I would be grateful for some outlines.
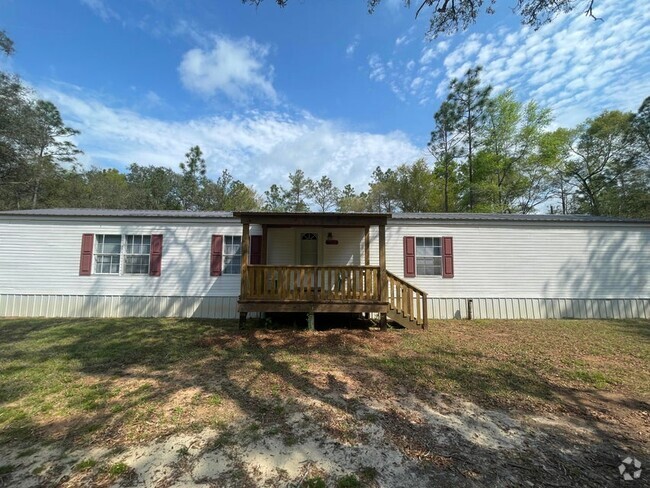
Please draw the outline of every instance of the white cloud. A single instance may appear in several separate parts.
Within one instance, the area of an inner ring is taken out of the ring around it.
[[[383,81],[386,76],[386,69],[380,57],[374,52],[369,58],[368,62],[370,70],[369,76],[371,80],[376,81]]]
[[[133,110],[112,107],[100,100],[64,86],[51,88],[39,88],[40,94],[54,102],[60,109],[67,123],[81,131],[77,141],[86,154],[86,164],[125,166],[131,163],[162,165],[176,169],[190,146],[199,144],[205,153],[210,175],[214,177],[227,168],[234,176],[262,191],[273,183],[286,184],[286,176],[300,167],[310,177],[321,176],[324,170],[338,186],[351,183],[360,191],[365,189],[375,166],[390,167],[425,156],[425,149],[416,147],[404,133],[397,131],[382,134],[351,130],[335,122],[314,117],[307,112],[289,113],[251,111],[238,115],[209,117],[179,121],[167,121],[141,115]]]
[[[104,21],[115,20],[120,20],[120,16],[103,1],[105,0],[81,0],[81,3],[85,5],[89,8]]]
[[[346,50],[346,54],[349,58],[353,55],[357,48],[359,44],[360,40],[360,36],[357,34],[349,44],[347,45]]]
[[[406,62],[396,59],[385,61],[375,52],[368,58],[369,73],[369,77],[372,81],[385,83],[393,94],[402,101],[407,101],[407,95],[418,99],[418,103],[423,104],[430,99],[430,89],[433,85],[436,78],[440,75],[440,71],[427,65],[422,66],[415,71],[416,63],[413,59]]]
[[[605,20],[596,22],[576,11],[562,16],[537,31],[524,27],[517,30],[501,29],[490,34],[471,35],[444,58],[445,78],[436,91],[439,98],[445,95],[449,78],[462,76],[468,67],[479,64],[484,66],[483,80],[494,86],[497,91],[509,87],[515,87],[520,98],[532,97],[553,109],[559,124],[571,126],[581,121],[587,114],[592,116],[605,109],[635,110],[650,90],[650,81],[647,74],[650,69],[650,13],[642,2],[627,2],[622,4],[617,0],[603,0],[598,3],[598,15]]]
[[[434,46],[431,46],[423,48],[422,53],[420,60],[420,64],[428,64],[430,63],[441,54],[445,53],[449,49],[450,45],[449,41],[437,41]]]
[[[233,39],[222,36],[215,36],[213,46],[207,49],[197,48],[192,49],[185,53],[178,68],[183,85],[190,90],[208,96],[222,93],[233,99],[242,100],[252,97],[259,97],[276,100],[277,96],[272,83],[272,67],[267,64],[267,59],[269,52],[269,46],[260,44],[248,37]]]

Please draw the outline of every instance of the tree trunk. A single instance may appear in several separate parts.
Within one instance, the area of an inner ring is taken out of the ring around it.
[[[469,209],[472,213],[474,206],[473,181],[472,151],[472,123],[471,98],[468,103],[468,117],[467,122],[468,126],[468,166],[469,188]]]

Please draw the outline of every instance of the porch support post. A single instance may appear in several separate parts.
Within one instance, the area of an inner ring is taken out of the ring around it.
[[[261,264],[263,265],[267,264],[267,257],[268,235],[268,227],[265,223],[262,226],[262,231],[261,254]]]
[[[369,266],[370,264],[370,227],[366,225],[364,235],[365,262],[365,266]]]
[[[315,318],[314,314],[311,310],[307,315],[307,327],[309,331],[315,331]]]
[[[386,250],[385,225],[381,224],[379,226],[379,255],[380,277],[379,289],[380,295],[380,300],[383,304],[388,302],[388,282],[386,270]],[[386,317],[386,313],[380,313],[380,326],[381,330],[386,330],[387,326]]]
[[[370,226],[366,225],[364,229],[364,246],[365,262],[365,266],[370,266]],[[371,318],[369,313],[364,313],[363,316],[367,319]],[[368,285],[366,281],[366,288]],[[365,272],[368,273],[367,269]]]
[[[249,239],[250,241],[249,223],[245,222],[243,225],[243,229],[241,247],[241,267],[240,272],[241,278],[240,299],[246,299],[248,294],[248,275],[249,253]]]

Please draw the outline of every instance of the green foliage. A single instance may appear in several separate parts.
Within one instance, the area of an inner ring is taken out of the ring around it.
[[[206,163],[201,150],[199,146],[192,146],[185,156],[186,160],[178,165],[181,171],[180,197],[181,205],[184,210],[199,210],[202,206],[202,194],[207,184],[207,179],[206,175],[207,171]]]
[[[359,470],[359,477],[361,481],[369,485],[371,484],[378,478],[379,474],[378,470],[372,466],[365,466]]]
[[[533,101],[524,104],[516,100],[511,90],[507,90],[492,99],[486,108],[486,118],[481,151],[477,156],[477,168],[476,189],[477,203],[483,211],[500,213],[509,212],[529,213],[534,211],[536,206],[548,200],[551,195],[552,160],[545,160],[542,144],[546,129],[552,120],[550,110],[541,108]]]
[[[327,484],[326,483],[322,477],[316,476],[318,477],[312,477],[305,479],[302,483],[301,488],[326,488]]]
[[[460,114],[456,105],[448,101],[444,101],[434,116],[435,126],[427,147],[434,158],[434,165],[433,176],[437,187],[442,189],[441,202],[438,206],[443,212],[449,212],[455,209],[454,204],[458,197],[458,168],[456,160],[461,154],[462,150],[461,146],[462,136],[457,129],[460,122]]]
[[[637,114],[607,111],[573,129],[559,128],[549,133],[548,128],[552,120],[552,112],[533,101],[521,103],[510,89],[490,97],[490,88],[482,86],[479,78],[480,68],[469,69],[463,80],[453,80],[449,86],[449,94],[434,116],[435,124],[428,147],[434,159],[433,180],[428,206],[439,211],[471,211],[497,213],[530,213],[542,210],[544,204],[552,212],[589,214],[647,218],[650,214],[650,97],[643,102]],[[391,173],[379,170],[381,190],[389,190],[380,194],[383,202],[396,202],[395,207],[399,207],[399,185],[391,181]]]
[[[108,473],[112,476],[117,477],[122,475],[125,474],[130,471],[130,467],[124,463],[120,462],[118,463],[112,464],[108,469]]]
[[[572,154],[567,164],[567,173],[576,188],[574,199],[574,205],[579,212],[600,215],[604,214],[625,215],[628,205],[634,205],[636,198],[629,198],[638,192],[648,194],[647,173],[641,165],[643,160],[632,125],[634,114],[617,111],[606,111],[597,117],[588,120],[576,129],[571,145]]]
[[[289,187],[284,194],[284,198],[287,207],[286,210],[292,212],[304,212],[309,211],[309,207],[306,201],[310,194],[310,190],[313,184],[312,180],[306,177],[302,170],[298,169],[293,173],[288,175],[289,183]]]
[[[476,192],[474,176],[474,159],[475,153],[480,147],[483,141],[482,136],[488,116],[488,107],[491,102],[490,97],[492,86],[482,86],[480,75],[482,67],[469,68],[462,79],[453,79],[449,85],[449,93],[446,100],[450,111],[456,116],[455,130],[460,134],[462,151],[466,158],[460,166],[460,179],[465,181],[463,185],[464,190],[461,201],[461,209],[473,212],[476,201]]]
[[[433,210],[432,199],[435,193],[434,184],[435,180],[432,172],[423,159],[419,159],[412,164],[403,164],[399,166],[395,172],[396,186],[396,204],[403,212],[425,212]]]
[[[337,211],[342,212],[362,212],[368,210],[368,195],[363,192],[357,195],[355,189],[348,183],[340,192],[339,199],[337,203]]]
[[[0,32],[0,51],[4,53],[5,55],[9,56],[14,53],[14,45],[13,41],[9,38],[4,30]]]
[[[350,474],[343,477],[337,480],[336,487],[339,488],[361,488],[362,485],[358,478],[354,475]]]
[[[340,198],[340,190],[334,186],[331,179],[326,176],[322,176],[320,180],[314,181],[310,181],[308,188],[308,192],[309,196],[316,205],[320,211],[324,212],[329,211],[335,208]]]
[[[396,172],[390,168],[384,171],[378,166],[373,173],[371,181],[369,185],[368,202],[369,207],[374,211],[385,212],[394,212],[397,208],[397,201],[398,184]]]
[[[97,461],[93,459],[84,459],[74,466],[74,470],[77,471],[86,471],[90,470],[96,466],[97,465]]]
[[[129,208],[151,210],[156,209],[179,210],[181,207],[180,194],[179,196],[181,176],[170,169],[156,166],[141,166],[134,163],[130,165],[126,178],[131,194],[129,200]]]
[[[245,211],[258,209],[261,203],[257,194],[254,190],[232,176],[227,170],[223,170],[221,176],[215,181],[206,181],[203,191],[202,210],[228,210],[233,211],[238,210]]]
[[[265,197],[264,210],[269,211],[280,212],[287,211],[287,203],[284,197],[284,190],[279,186],[273,183],[269,189],[264,192]]]

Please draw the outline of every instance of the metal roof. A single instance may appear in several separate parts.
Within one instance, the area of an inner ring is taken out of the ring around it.
[[[341,216],[358,217],[384,217],[391,218],[391,214],[365,213],[320,213],[240,212],[218,211],[191,211],[94,209],[52,208],[45,209],[0,211],[0,216],[18,216],[65,217],[100,217],[133,218],[210,219],[239,218],[245,216],[287,216],[300,217],[315,216],[336,218]],[[631,224],[650,224],[650,219],[631,219],[615,217],[572,214],[566,215],[556,214],[550,215],[528,214],[445,213],[393,213],[391,219],[404,220],[460,222],[481,221],[504,222],[545,222],[568,223],[608,223]]]
[[[345,213],[341,212],[337,213],[333,212],[302,212],[298,213],[286,212],[235,212],[233,215],[241,220],[242,224],[258,224],[276,227],[296,226],[305,227],[313,226],[320,227],[363,227],[379,225],[382,226],[386,225],[390,214],[384,213],[359,213],[355,212]]]
[[[513,222],[538,222],[595,223],[650,224],[650,220],[644,219],[635,219],[606,216],[598,216],[578,214],[507,214],[468,213],[393,213],[392,219],[411,220],[456,221],[490,221]]]
[[[124,217],[149,218],[232,218],[234,213],[223,211],[196,211],[152,210],[132,210],[110,209],[88,209],[66,208],[51,208],[49,209],[17,210],[0,212],[0,215],[31,216],[60,217]]]

